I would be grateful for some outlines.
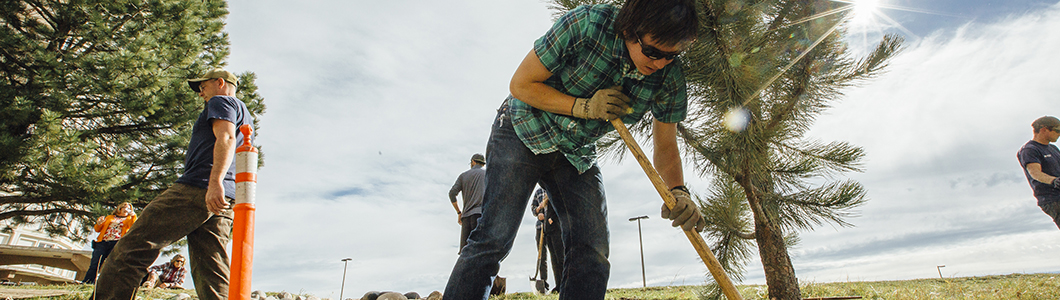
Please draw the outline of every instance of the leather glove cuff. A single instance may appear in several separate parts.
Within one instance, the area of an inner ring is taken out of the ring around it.
[[[680,186],[676,186],[670,189],[671,193],[675,190],[680,190],[686,193],[686,194],[690,194],[690,191],[683,185],[678,185]],[[1055,184],[1055,181],[1054,182]]]
[[[589,114],[590,109],[589,104],[589,98],[578,98],[576,97],[571,109],[571,115],[575,117],[580,118],[587,119]]]

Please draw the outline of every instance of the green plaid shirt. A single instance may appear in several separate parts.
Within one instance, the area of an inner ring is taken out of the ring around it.
[[[630,58],[623,39],[613,28],[619,9],[609,5],[579,6],[561,17],[547,33],[535,42],[534,49],[544,66],[553,74],[545,83],[563,93],[582,98],[590,98],[598,90],[620,85],[632,101],[633,112],[623,117],[623,121],[629,124],[639,121],[649,109],[656,120],[667,123],[681,122],[686,116],[687,90],[680,62],[676,60],[664,68],[648,76],[640,74]],[[614,129],[609,121],[589,120],[551,113],[535,108],[509,95],[508,102],[514,129],[525,145],[536,154],[551,153],[559,150],[580,172],[584,172],[594,165],[596,160],[596,141],[602,136]]]

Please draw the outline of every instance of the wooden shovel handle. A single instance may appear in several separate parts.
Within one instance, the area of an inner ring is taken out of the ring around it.
[[[663,180],[634,139],[620,118],[615,118],[610,121],[625,143],[631,151],[642,168],[667,206],[672,209],[676,205],[676,201]],[[708,246],[700,235],[693,230],[684,230],[684,232],[716,281],[720,286],[727,299],[734,300],[742,300],[742,298],[732,282],[725,273],[720,263],[710,250]]]

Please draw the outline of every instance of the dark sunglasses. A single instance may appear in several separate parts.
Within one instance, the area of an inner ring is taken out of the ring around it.
[[[655,60],[659,60],[661,59],[672,60],[682,53],[680,52],[670,52],[670,53],[659,50],[659,49],[645,43],[638,37],[638,42],[641,46],[641,50],[642,54],[650,59]]]

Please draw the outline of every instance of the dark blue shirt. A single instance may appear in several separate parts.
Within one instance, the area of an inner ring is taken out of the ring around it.
[[[1054,145],[1050,144],[1046,145],[1032,140],[1026,143],[1018,152],[1018,158],[1024,173],[1033,191],[1034,196],[1038,199],[1038,205],[1040,206],[1046,203],[1060,201],[1060,189],[1056,189],[1049,183],[1043,183],[1033,179],[1025,167],[1031,163],[1037,163],[1041,165],[1041,171],[1046,174],[1053,176],[1060,176],[1060,150]]]
[[[243,142],[243,135],[238,129],[241,125],[252,124],[252,117],[244,103],[235,97],[229,96],[214,96],[208,101],[192,129],[192,136],[186,154],[184,174],[175,182],[206,189],[213,164],[213,154],[216,138],[213,132],[212,124],[213,120],[225,120],[233,123],[236,128],[236,146]],[[224,177],[223,184],[225,197],[235,199],[235,184],[234,180],[235,166],[234,158]]]

